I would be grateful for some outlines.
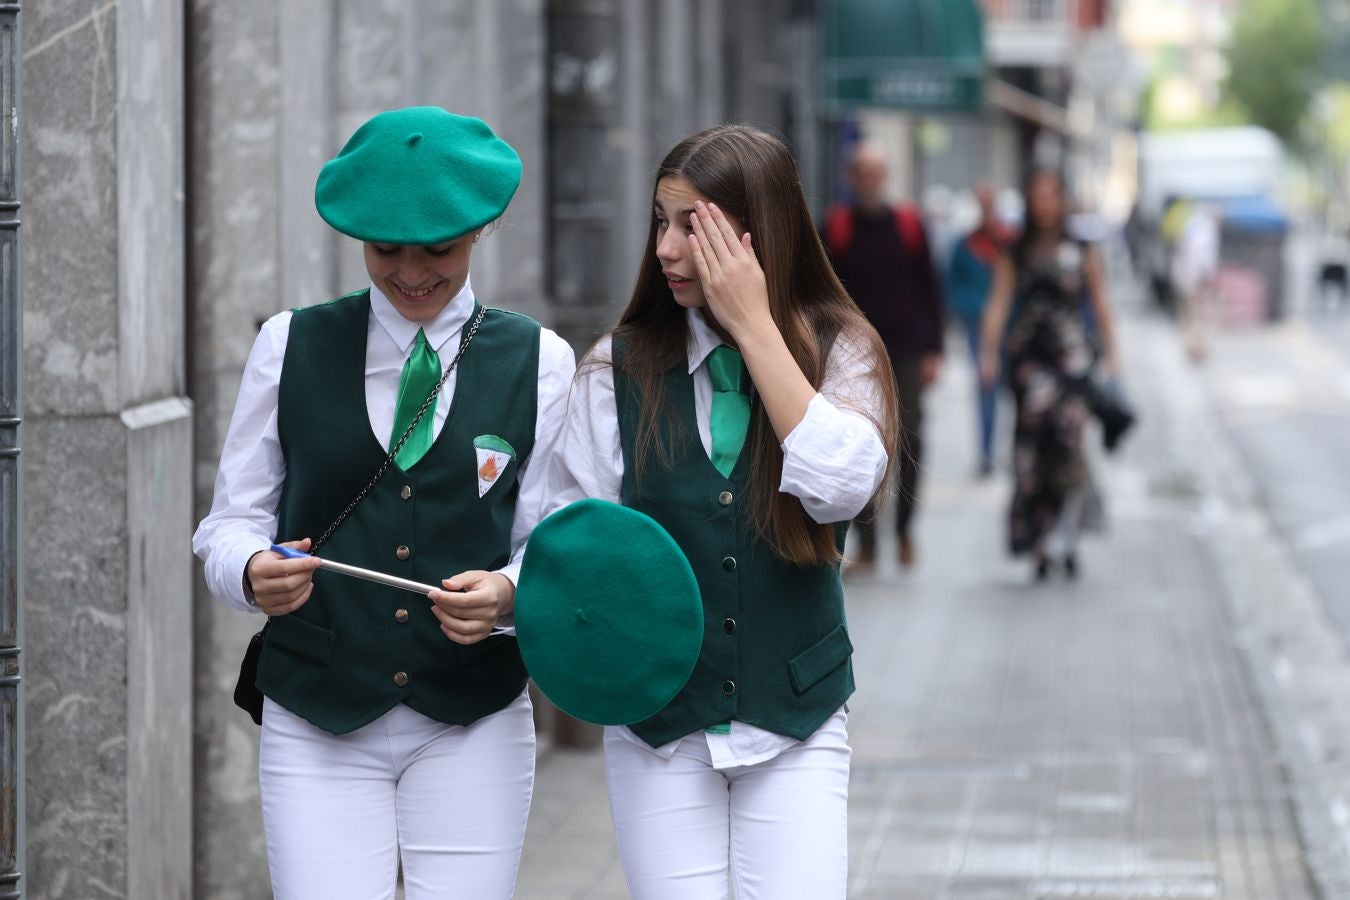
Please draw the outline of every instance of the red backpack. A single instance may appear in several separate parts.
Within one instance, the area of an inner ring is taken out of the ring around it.
[[[843,256],[851,245],[854,231],[855,219],[853,207],[843,204],[832,205],[827,214],[825,228],[825,242],[833,258],[837,260]],[[924,234],[922,221],[916,209],[909,205],[897,205],[892,209],[903,246],[910,249],[921,248],[924,243]]]

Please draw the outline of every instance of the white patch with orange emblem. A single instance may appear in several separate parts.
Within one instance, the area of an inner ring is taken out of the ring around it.
[[[491,489],[509,465],[514,456],[514,450],[508,442],[495,435],[481,435],[473,440],[476,453],[478,490],[480,499]]]

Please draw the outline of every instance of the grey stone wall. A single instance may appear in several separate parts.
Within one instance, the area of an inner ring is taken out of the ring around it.
[[[25,531],[27,644],[27,897],[38,898],[117,896],[177,898],[190,896],[191,573],[186,540],[190,517],[191,405],[184,399],[182,29],[177,7],[141,0],[70,2],[25,6],[22,152],[25,159],[24,210]]]

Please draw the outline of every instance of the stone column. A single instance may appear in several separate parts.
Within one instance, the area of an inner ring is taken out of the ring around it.
[[[25,489],[28,898],[111,896],[185,898],[191,895],[191,569],[187,538],[191,524],[191,407],[184,394],[182,43],[181,5],[142,0],[36,6],[26,9],[21,138],[26,180],[24,347],[25,395]]]
[[[322,41],[327,32],[323,18],[295,21],[289,17],[303,4],[294,0],[235,0],[191,3],[188,24],[189,232],[191,243],[188,289],[192,395],[196,409],[193,525],[209,510],[218,459],[244,367],[259,325],[281,309],[327,299],[331,282],[326,235],[299,215],[289,217],[281,211],[302,204],[312,195],[313,177],[281,166],[284,150],[299,158],[324,156],[329,146],[308,96],[313,82],[327,79],[326,57],[303,50],[305,41]],[[193,799],[195,842],[192,854],[195,896],[217,900],[249,900],[270,895],[257,782],[258,727],[231,702],[232,690],[249,636],[261,626],[261,619],[221,607],[207,592],[197,566],[193,629],[196,648]],[[287,115],[282,114],[283,98],[294,98]],[[283,250],[293,264],[282,266]]]

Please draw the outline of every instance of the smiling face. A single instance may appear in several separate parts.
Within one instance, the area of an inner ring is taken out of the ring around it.
[[[706,306],[689,237],[694,232],[690,219],[696,201],[711,202],[691,183],[681,176],[667,176],[658,182],[655,195],[654,212],[656,228],[656,256],[675,300],[681,306],[687,308],[700,308]],[[741,223],[727,214],[728,221],[739,236],[745,233]]]
[[[428,246],[385,244],[368,242],[363,245],[365,262],[371,280],[405,319],[416,322],[426,322],[434,319],[463,287],[467,279],[474,235],[470,234],[446,243]]]

